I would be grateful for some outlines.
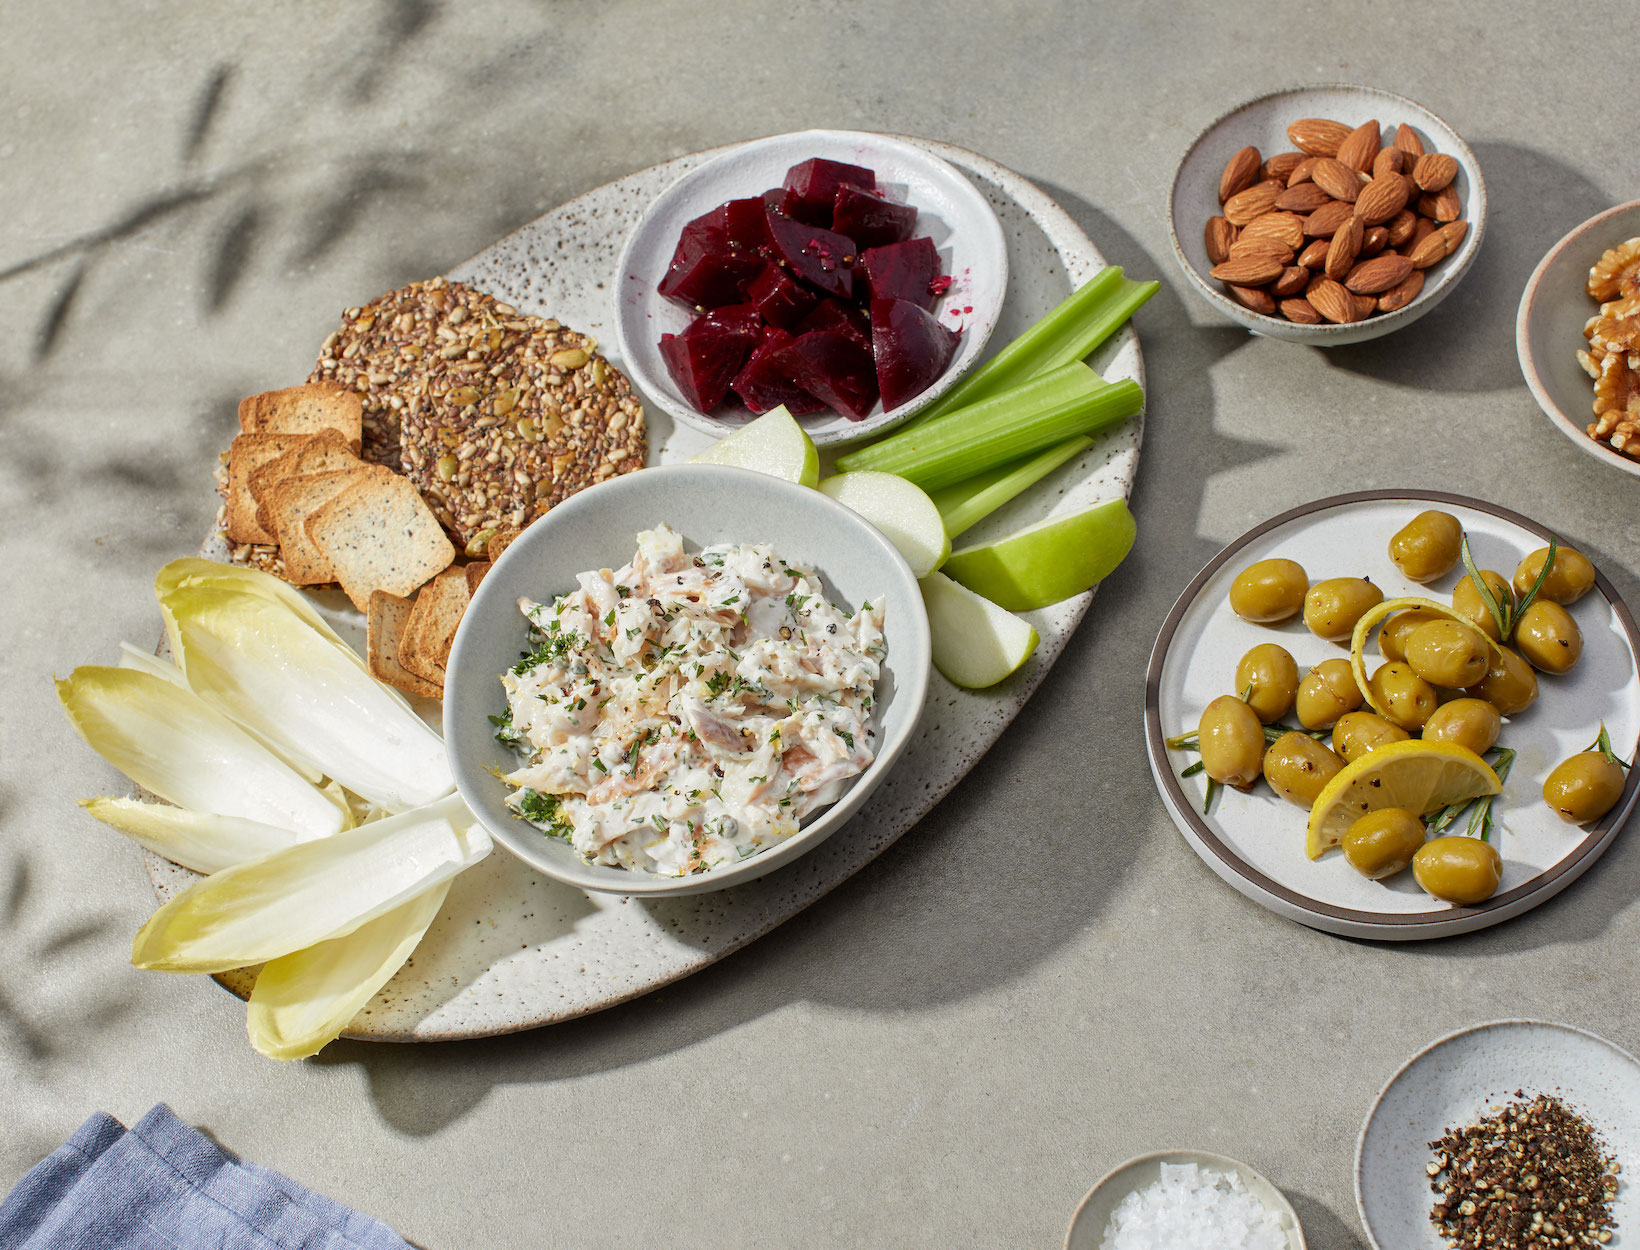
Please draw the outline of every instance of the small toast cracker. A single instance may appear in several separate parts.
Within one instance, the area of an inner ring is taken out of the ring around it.
[[[500,557],[511,543],[521,535],[522,528],[499,528],[486,545],[483,553],[486,559],[492,563]]]
[[[294,476],[361,467],[364,463],[354,452],[343,433],[327,428],[292,451],[252,470],[248,482],[250,494],[256,502],[256,520],[265,532],[275,533],[268,509],[272,486],[278,481]]]
[[[367,613],[367,658],[370,671],[378,679],[407,693],[430,698],[439,698],[442,694],[442,684],[431,681],[405,668],[399,659],[399,646],[414,606],[412,601],[377,590],[370,597]]]
[[[344,435],[355,452],[359,450],[362,434],[362,400],[359,395],[336,383],[310,383],[304,385],[260,393],[243,399],[237,409],[243,433],[267,433],[272,432],[314,435],[325,429],[335,429]]]
[[[302,475],[283,479],[270,488],[268,507],[285,565],[285,580],[297,585],[314,585],[333,581],[335,576],[328,558],[309,538],[304,528],[306,519],[354,483],[377,473],[391,473],[378,466],[366,466],[361,463],[357,468]]]
[[[306,534],[330,561],[335,577],[356,607],[367,612],[370,595],[378,589],[404,597],[454,561],[455,549],[413,483],[387,470],[361,478],[309,516],[305,523]]]
[[[307,440],[307,436],[283,433],[238,434],[230,445],[226,502],[226,530],[229,538],[235,543],[272,544],[276,541],[275,535],[258,524],[255,501],[249,490],[249,478],[254,470],[294,450]]]
[[[469,562],[465,567],[465,574],[469,599],[475,594],[484,577],[492,566],[491,560]]]
[[[411,671],[425,675],[432,671],[444,673],[455,634],[470,599],[465,568],[452,567],[442,572],[420,590],[416,598],[413,612],[400,643],[399,658]]]

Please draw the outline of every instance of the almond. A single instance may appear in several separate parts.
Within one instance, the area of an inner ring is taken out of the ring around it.
[[[1424,271],[1414,268],[1406,279],[1380,296],[1377,302],[1378,311],[1386,313],[1394,312],[1410,303],[1421,292],[1425,278]]]
[[[1468,225],[1466,221],[1460,219],[1447,223],[1439,228],[1439,232],[1446,241],[1446,254],[1451,255],[1457,248],[1462,241],[1467,231]]]
[[[1339,146],[1335,157],[1343,164],[1364,174],[1371,169],[1381,147],[1381,134],[1378,122],[1374,120],[1362,124],[1352,131]]]
[[[1306,298],[1313,309],[1329,322],[1344,324],[1359,320],[1354,296],[1339,283],[1329,278],[1323,278],[1318,282],[1312,284]]]
[[[1306,215],[1332,201],[1332,197],[1314,182],[1305,182],[1285,190],[1278,198],[1275,205],[1278,210],[1294,212]]]
[[[1288,187],[1294,187],[1310,181],[1315,161],[1320,158],[1312,156],[1307,156],[1296,166],[1288,176],[1287,181]]]
[[[1355,201],[1355,212],[1369,226],[1376,226],[1391,219],[1406,206],[1409,194],[1405,178],[1397,173],[1389,173],[1383,176],[1376,177],[1362,189]]]
[[[1321,316],[1306,298],[1289,298],[1281,301],[1279,307],[1281,314],[1289,320],[1298,324],[1311,325],[1320,324]]]
[[[1284,270],[1271,286],[1271,294],[1280,300],[1298,295],[1306,288],[1311,274],[1308,269],[1295,265]]]
[[[1274,316],[1276,309],[1275,301],[1268,293],[1257,287],[1240,286],[1232,284],[1227,288],[1232,298],[1252,311],[1268,316]]]
[[[1307,158],[1296,150],[1274,154],[1265,161],[1261,171],[1262,178],[1279,180],[1285,183],[1295,168]]]
[[[1214,217],[1209,219],[1204,231],[1204,247],[1210,263],[1216,265],[1228,258],[1230,246],[1237,240],[1237,228],[1224,217]]]
[[[1351,134],[1351,128],[1341,123],[1328,119],[1301,119],[1288,126],[1288,137],[1296,148],[1309,155],[1331,157],[1336,155],[1340,146]]]
[[[1388,245],[1388,230],[1384,225],[1369,227],[1364,233],[1362,247],[1360,255],[1365,258],[1375,256],[1384,251]]]
[[[1377,297],[1370,295],[1352,294],[1356,315],[1356,320],[1363,320],[1371,316],[1376,309]]]
[[[1458,173],[1458,164],[1452,156],[1440,153],[1428,153],[1418,158],[1411,174],[1419,189],[1426,192],[1438,192],[1450,184]]]
[[[1438,223],[1445,223],[1456,219],[1461,212],[1461,204],[1454,189],[1449,186],[1440,192],[1423,194],[1419,197],[1417,208],[1419,214]]]
[[[1413,270],[1411,262],[1401,255],[1389,254],[1362,261],[1354,266],[1343,280],[1347,289],[1356,294],[1379,294],[1402,282]]]
[[[1309,270],[1320,270],[1324,265],[1325,257],[1331,241],[1326,238],[1317,238],[1307,245],[1297,258],[1296,264]]]
[[[1242,231],[1241,238],[1274,238],[1295,251],[1304,245],[1303,218],[1294,212],[1273,211],[1260,216],[1248,224]]]
[[[1407,123],[1402,123],[1397,128],[1393,142],[1394,147],[1406,153],[1414,161],[1425,153],[1425,148],[1417,135]]]
[[[1350,271],[1358,255],[1363,240],[1364,228],[1359,218],[1353,216],[1334,233],[1327,255],[1324,269],[1328,278],[1340,280]]]
[[[1310,214],[1305,220],[1304,231],[1307,236],[1316,237],[1330,237],[1347,221],[1353,217],[1353,205],[1346,202],[1334,201]]]
[[[1357,171],[1332,158],[1317,159],[1311,174],[1313,181],[1335,199],[1352,203],[1356,200],[1362,187],[1361,176]]]
[[[1417,214],[1410,209],[1403,208],[1387,224],[1389,235],[1389,245],[1398,248],[1411,237],[1418,220]]]
[[[1219,204],[1223,204],[1233,196],[1253,185],[1259,176],[1262,162],[1261,155],[1256,147],[1246,145],[1232,156],[1221,174],[1218,192]]]
[[[1444,259],[1447,253],[1445,236],[1438,231],[1432,231],[1408,253],[1408,258],[1413,267],[1421,270],[1429,267]]]
[[[1373,164],[1371,172],[1374,178],[1386,173],[1400,173],[1404,171],[1405,153],[1400,149],[1390,146],[1381,148]]]
[[[1274,260],[1284,267],[1292,262],[1293,249],[1278,239],[1268,236],[1248,235],[1244,232],[1229,249],[1228,260],[1258,259]]]
[[[1282,188],[1274,180],[1255,184],[1230,197],[1224,204],[1224,216],[1232,223],[1238,226],[1244,226],[1263,213],[1273,210]]]
[[[1233,256],[1210,271],[1211,278],[1234,285],[1249,286],[1259,286],[1272,281],[1283,273],[1285,266],[1278,260],[1272,257],[1256,255]]]
[[[1437,229],[1436,224],[1427,217],[1419,216],[1415,222],[1413,233],[1405,243],[1397,246],[1405,253],[1409,255],[1432,233]]]

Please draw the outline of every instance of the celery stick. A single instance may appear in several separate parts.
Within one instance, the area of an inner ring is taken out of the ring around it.
[[[1159,289],[1159,283],[1127,280],[1121,268],[1112,265],[1099,273],[911,421],[906,429],[933,421],[957,409],[994,396],[1049,370],[1087,357]]]
[[[941,491],[932,497],[941,517],[948,537],[954,538],[1060,466],[1092,445],[1093,439],[1087,436],[1078,436],[1030,457],[1009,463]]]
[[[903,476],[929,492],[953,485],[987,470],[1081,434],[1089,434],[1139,412],[1143,406],[1143,391],[1136,383],[1128,379],[1059,405],[1023,413],[1014,401],[1015,392],[971,406],[905,436],[897,435],[866,450],[873,453],[870,468]]]

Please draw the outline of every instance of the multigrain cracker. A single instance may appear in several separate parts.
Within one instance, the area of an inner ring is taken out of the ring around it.
[[[293,476],[362,467],[364,463],[358,456],[344,434],[336,430],[328,429],[309,439],[293,450],[251,471],[248,486],[256,505],[257,522],[264,531],[271,534],[275,532],[267,508],[269,494],[274,483]]]
[[[231,542],[248,544],[273,544],[276,536],[258,524],[255,501],[249,490],[249,479],[254,470],[294,450],[307,440],[308,436],[284,433],[242,433],[234,438],[230,446],[225,493],[225,528]]]
[[[390,472],[375,474],[353,484],[306,519],[305,532],[330,561],[338,581],[357,609],[367,611],[371,593],[380,589],[404,597],[452,563],[456,552],[412,482]]]
[[[304,529],[307,518],[355,483],[388,472],[380,467],[360,464],[357,468],[294,476],[282,480],[271,487],[268,508],[286,569],[285,580],[297,585],[315,585],[333,581],[335,576],[330,559],[309,537]]]
[[[443,571],[420,590],[399,646],[399,660],[412,671],[425,675],[437,672],[442,680],[455,634],[470,599],[465,570],[457,566]]]
[[[413,608],[413,601],[377,590],[370,597],[367,612],[367,659],[370,672],[380,680],[408,693],[429,698],[439,698],[442,694],[442,685],[412,672],[403,666],[398,657],[400,643]]]
[[[242,433],[286,433],[314,435],[326,429],[334,429],[343,434],[356,449],[361,439],[362,405],[360,399],[346,388],[334,383],[310,383],[305,385],[266,392],[247,397],[241,401],[238,411]]]

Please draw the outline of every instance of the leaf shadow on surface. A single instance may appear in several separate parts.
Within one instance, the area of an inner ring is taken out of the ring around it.
[[[1370,341],[1329,349],[1325,358],[1335,367],[1405,387],[1452,392],[1510,391],[1521,385],[1514,338],[1516,313],[1527,279],[1549,248],[1573,227],[1615,202],[1611,195],[1565,164],[1541,152],[1510,143],[1482,142],[1472,145],[1487,184],[1488,208],[1484,237],[1471,269],[1441,304],[1410,326]]]
[[[208,273],[204,288],[206,309],[213,313],[219,311],[229,300],[250,266],[262,223],[262,212],[253,202],[240,207],[222,231],[210,260]]]
[[[372,101],[388,75],[402,60],[403,50],[431,24],[438,14],[438,5],[431,0],[384,0],[380,7],[377,26],[378,34],[374,45],[367,45],[360,70],[346,89],[352,103],[362,105]]]
[[[338,191],[316,206],[307,224],[306,237],[296,250],[292,263],[304,265],[313,263],[326,255],[366,218],[376,200],[403,192],[421,191],[426,185],[425,179],[410,172],[410,166],[419,160],[414,153],[399,157],[378,156],[368,165],[352,174]]]
[[[36,333],[33,356],[36,362],[42,361],[51,354],[63,330],[90,265],[90,258],[82,258],[48,307]]]
[[[184,162],[191,161],[199,152],[219,111],[228,85],[234,73],[234,65],[224,64],[218,66],[201,90],[183,140],[182,155]]]

